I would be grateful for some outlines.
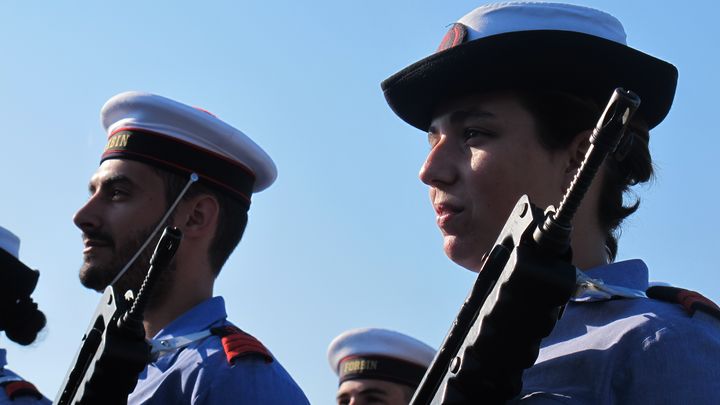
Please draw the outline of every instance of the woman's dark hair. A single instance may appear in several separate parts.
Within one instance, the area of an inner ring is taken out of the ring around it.
[[[630,192],[630,186],[649,181],[653,175],[653,167],[648,145],[649,139],[649,131],[637,114],[629,126],[623,156],[609,155],[604,164],[604,179],[601,185],[599,205],[599,223],[606,235],[606,243],[612,260],[616,258],[621,222],[638,209],[640,202],[638,196],[628,207],[624,203],[624,195]],[[535,120],[541,144],[551,151],[568,147],[580,132],[593,129],[605,106],[591,99],[556,91],[544,91],[530,90],[516,92],[522,105],[532,114]]]

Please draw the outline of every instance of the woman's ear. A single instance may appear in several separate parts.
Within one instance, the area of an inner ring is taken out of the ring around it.
[[[578,171],[590,146],[590,140],[591,130],[586,130],[577,134],[576,136],[567,149],[567,156],[565,172],[565,189],[567,189]]]

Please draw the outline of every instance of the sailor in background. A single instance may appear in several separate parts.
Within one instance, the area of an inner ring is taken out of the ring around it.
[[[593,283],[584,283],[549,336],[543,340],[535,365],[524,372],[522,392],[517,400],[529,403],[636,404],[717,403],[720,390],[720,309],[696,294],[660,287],[648,288],[648,269],[642,260],[616,261],[620,223],[638,209],[639,202],[627,195],[632,185],[647,182],[653,174],[648,132],[661,123],[670,110],[676,89],[677,71],[673,65],[628,46],[623,25],[611,15],[591,8],[565,4],[523,2],[482,5],[450,26],[435,53],[402,70],[381,83],[385,98],[394,112],[407,123],[426,133],[430,149],[420,172],[420,180],[427,184],[446,255],[460,266],[478,272],[516,202],[524,194],[540,209],[560,202],[589,147],[589,136],[616,86],[637,92],[642,101],[619,148],[606,160],[578,210],[572,234],[572,263]],[[694,134],[677,134],[690,140]]]
[[[328,358],[331,368],[339,376],[339,386],[336,397],[338,405],[354,405],[373,404],[404,405],[408,404],[435,354],[435,350],[426,344],[412,337],[390,330],[373,328],[347,330],[332,341],[328,349]]]
[[[22,345],[28,345],[35,341],[38,332],[45,327],[46,320],[44,315],[30,297],[38,281],[39,272],[31,269],[19,260],[20,239],[7,229],[0,227],[0,328],[10,340]],[[32,383],[24,380],[7,368],[6,349],[0,349],[0,405],[11,404],[50,404],[50,401],[41,394]]]
[[[157,95],[138,92],[126,92],[113,97],[102,107],[101,120],[107,136],[107,145],[102,154],[100,166],[90,180],[88,201],[75,214],[74,221],[83,233],[84,248],[80,279],[85,286],[101,291],[112,283],[120,291],[133,290],[136,294],[149,266],[149,259],[159,235],[142,252],[140,247],[158,225],[174,225],[182,231],[183,238],[173,261],[159,279],[146,311],[144,325],[147,338],[151,339],[154,359],[141,374],[134,392],[128,398],[128,404],[307,404],[307,398],[275,357],[257,340],[228,322],[223,297],[213,296],[214,283],[226,260],[239,242],[247,224],[251,195],[270,186],[276,178],[276,168],[270,157],[246,135],[207,112]],[[168,221],[162,220],[166,212],[171,212]],[[139,251],[140,255],[133,263],[131,258]],[[123,275],[119,271],[131,263]]]

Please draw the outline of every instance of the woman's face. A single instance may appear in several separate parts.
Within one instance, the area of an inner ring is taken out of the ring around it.
[[[527,194],[532,202],[541,208],[558,203],[574,169],[570,164],[569,153],[564,150],[550,151],[541,146],[532,116],[511,93],[502,92],[469,96],[442,103],[435,114],[428,135],[430,150],[419,174],[420,179],[430,187],[430,199],[436,213],[437,222],[444,239],[444,250],[450,259],[468,269],[479,272],[484,254],[490,250],[516,202],[523,194]]]

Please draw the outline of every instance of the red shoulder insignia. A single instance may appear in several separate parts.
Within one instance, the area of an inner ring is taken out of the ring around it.
[[[675,303],[681,305],[688,314],[693,315],[698,310],[706,313],[720,320],[720,307],[709,299],[697,292],[681,288],[665,286],[653,286],[647,289],[646,293],[649,298]]]
[[[4,384],[5,393],[9,399],[13,400],[26,396],[32,396],[38,399],[42,399],[43,396],[32,383],[25,381],[21,380],[19,381],[11,381]]]
[[[252,336],[244,332],[237,327],[229,325],[210,329],[212,334],[220,337],[228,362],[232,365],[236,359],[248,355],[254,354],[262,356],[266,363],[270,363],[274,360],[265,346]]]

